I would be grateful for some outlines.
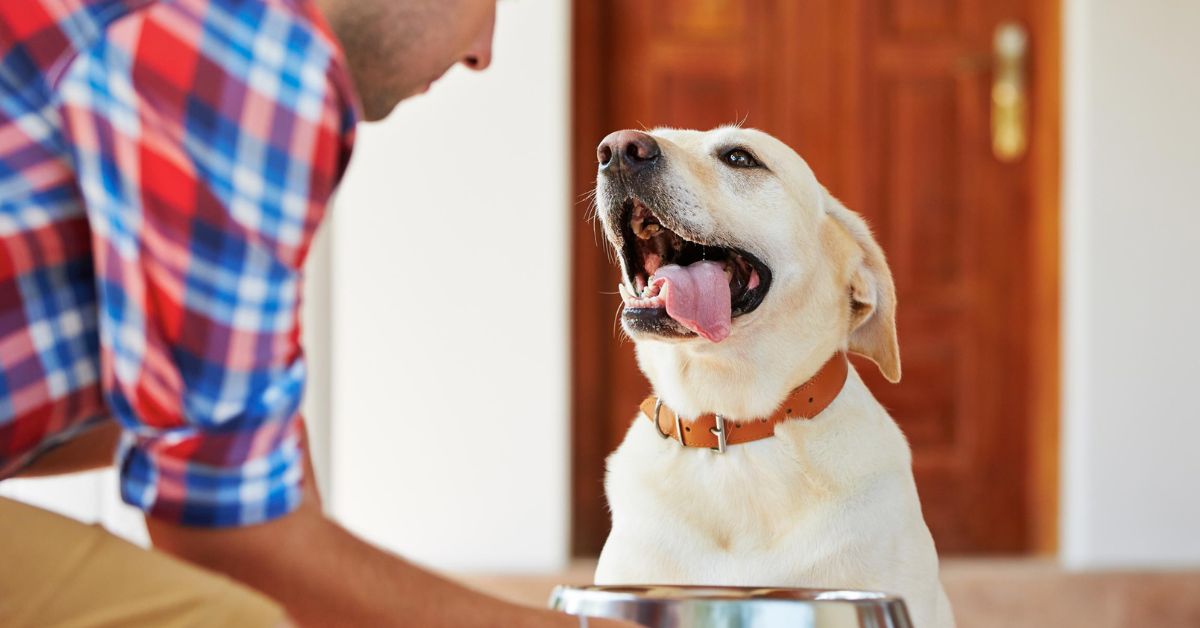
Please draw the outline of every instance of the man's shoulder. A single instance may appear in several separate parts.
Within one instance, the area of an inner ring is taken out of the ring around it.
[[[110,37],[122,40],[142,35],[141,29],[150,23],[178,44],[193,46],[202,51],[220,51],[226,55],[252,60],[260,56],[270,57],[273,47],[304,48],[333,57],[341,51],[320,12],[312,2],[303,0],[143,0],[138,7],[125,13],[107,25]]]
[[[332,102],[347,122],[345,132],[357,118],[355,96],[339,45],[315,4],[304,0],[143,0],[140,6],[109,22],[101,35],[64,70],[59,92],[69,101],[74,93],[81,100],[91,100],[96,89],[112,89],[114,75],[143,97],[148,97],[168,109],[183,108],[189,98],[214,99],[230,93],[248,91],[306,117],[318,116],[324,100]]]

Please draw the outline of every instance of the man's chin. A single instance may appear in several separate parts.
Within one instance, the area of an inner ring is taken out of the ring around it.
[[[380,102],[364,102],[362,104],[362,121],[367,122],[378,122],[388,117],[395,108],[399,101],[393,102],[387,105]]]
[[[429,92],[436,80],[432,79],[419,84],[382,92],[382,90],[362,97],[363,120],[367,122],[375,122],[380,121],[388,117],[400,103],[407,99],[425,94]]]
[[[406,100],[410,98],[428,93],[435,81],[431,80],[430,81],[405,89],[404,94],[400,99],[400,101]]]
[[[416,94],[414,93],[399,97],[379,98],[368,100],[364,100],[362,104],[362,117],[364,122],[376,122],[381,121],[388,117],[402,101]]]

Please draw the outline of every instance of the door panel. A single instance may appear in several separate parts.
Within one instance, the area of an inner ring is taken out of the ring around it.
[[[1019,552],[1031,549],[1029,458],[1032,378],[1043,372],[1032,364],[1030,321],[1035,273],[1051,272],[1029,253],[1033,240],[1030,159],[1001,164],[991,153],[990,122],[992,30],[1003,20],[1016,19],[1030,28],[1035,41],[1057,35],[1030,18],[1026,0],[810,0],[713,0],[654,2],[623,0],[596,3],[577,1],[575,67],[585,85],[576,85],[577,184],[582,194],[592,186],[594,145],[606,132],[620,128],[670,126],[705,129],[741,121],[774,134],[797,149],[832,192],[869,220],[890,261],[899,297],[898,322],[904,378],[899,385],[888,384],[868,361],[855,359],[859,371],[908,436],[926,518],[942,552]],[[607,512],[598,491],[603,457],[619,443],[648,387],[634,363],[631,345],[614,332],[612,317],[620,302],[612,292],[618,276],[589,227],[581,226],[575,237],[575,489],[575,551],[583,556],[597,552],[607,529]]]

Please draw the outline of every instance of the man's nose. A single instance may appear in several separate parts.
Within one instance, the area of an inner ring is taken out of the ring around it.
[[[493,12],[486,24],[461,60],[462,64],[471,70],[480,71],[486,70],[492,63],[492,49],[495,21],[495,16]]]
[[[625,168],[631,173],[635,173],[657,162],[662,153],[655,138],[644,132],[633,130],[622,130],[610,134],[601,141],[597,148],[597,155],[600,171],[612,172]]]

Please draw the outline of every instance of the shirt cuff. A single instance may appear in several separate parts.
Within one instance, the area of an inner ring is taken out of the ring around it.
[[[284,422],[270,422],[251,430],[228,431],[188,428],[147,436],[126,430],[118,452],[122,499],[154,518],[187,526],[220,528],[251,525],[266,522],[289,513],[300,504],[303,480],[302,421],[294,417]]]

